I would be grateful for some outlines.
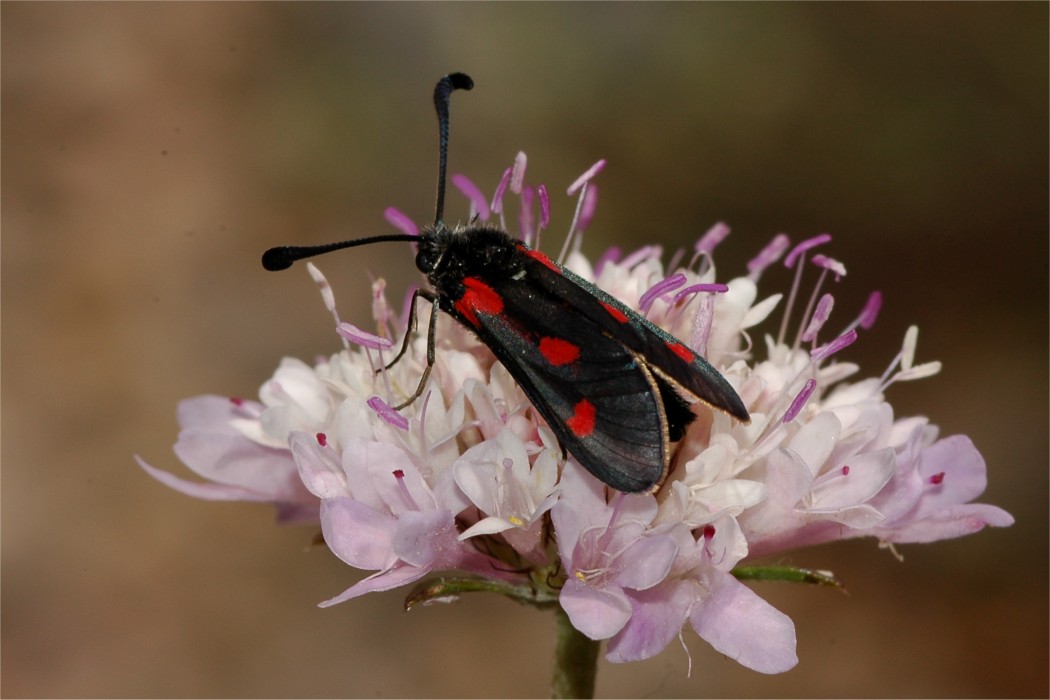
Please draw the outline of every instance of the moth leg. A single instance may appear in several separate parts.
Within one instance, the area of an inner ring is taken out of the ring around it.
[[[413,295],[409,323],[401,350],[391,363],[386,367],[388,368],[398,361],[406,352],[410,335],[409,331],[415,323],[415,302],[419,296],[431,302],[432,308],[430,320],[428,325],[426,365],[416,389],[405,401],[394,407],[394,410],[400,410],[413,402],[423,393],[435,361],[435,346],[436,324],[440,303],[438,297],[432,293],[421,290],[417,290]]]
[[[409,307],[409,315],[401,348],[397,354],[383,369],[390,369],[403,357],[408,348],[411,337],[411,331],[416,327],[416,303],[418,298],[421,297],[432,303],[436,311],[437,305],[437,298],[433,293],[418,288],[413,294]],[[432,355],[434,317],[432,315],[431,322],[431,330],[429,335],[430,343],[428,349],[428,360],[429,364],[433,364]]]

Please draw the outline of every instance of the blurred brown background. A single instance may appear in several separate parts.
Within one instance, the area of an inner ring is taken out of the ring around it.
[[[314,606],[359,577],[323,550],[304,551],[312,530],[276,528],[266,507],[199,502],[165,489],[137,470],[132,453],[185,475],[172,453],[175,402],[200,392],[252,396],[285,354],[308,359],[340,347],[306,272],[267,274],[257,261],[265,247],[386,232],[381,210],[394,204],[423,222],[431,215],[437,141],[429,91],[451,69],[472,73],[478,88],[453,100],[452,170],[467,172],[488,191],[519,148],[530,154],[530,180],[548,183],[554,196],[553,248],[572,215],[563,187],[597,158],[607,157],[601,205],[586,246],[593,255],[609,244],[687,244],[718,219],[735,229],[717,256],[722,275],[731,276],[775,233],[836,235],[828,253],[846,262],[850,276],[835,290],[842,324],[876,287],[887,303],[876,327],[846,353],[870,375],[881,374],[911,322],[920,325],[919,360],[942,359],[942,375],[889,390],[899,416],[925,412],[946,434],[969,433],[988,460],[991,485],[983,498],[1014,513],[1017,525],[931,546],[903,546],[903,565],[868,540],[798,552],[791,562],[837,571],[851,594],[784,585],[756,586],[798,625],[800,666],[786,675],[764,678],[727,661],[687,631],[694,675],[677,644],[647,663],[600,668],[598,694],[606,696],[1047,696],[1047,534],[1048,4],[45,4],[4,2],[2,13],[3,320],[2,689],[4,696],[541,696],[547,693],[553,622],[548,616],[487,596],[402,614],[397,591],[322,610]],[[381,246],[323,260],[346,319],[369,321],[367,270],[387,278],[394,291],[417,279],[408,249]],[[765,278],[767,293],[787,284],[778,271]],[[466,211],[454,196],[450,215]]]

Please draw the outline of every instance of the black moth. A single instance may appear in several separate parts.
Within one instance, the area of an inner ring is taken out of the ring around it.
[[[627,493],[658,489],[667,473],[673,446],[696,417],[682,394],[687,394],[742,421],[749,421],[748,411],[732,387],[705,359],[616,299],[494,226],[473,224],[448,228],[443,220],[450,95],[456,89],[471,90],[474,82],[464,73],[453,73],[439,80],[433,95],[439,121],[440,151],[435,222],[418,236],[394,234],[310,247],[277,247],[265,252],[262,264],[269,270],[283,270],[299,259],[348,247],[386,241],[416,242],[416,264],[435,290],[415,293],[433,304],[428,333],[427,365],[415,393],[397,408],[410,404],[422,393],[434,362],[435,321],[440,308],[476,334],[510,373],[557,436],[563,449],[605,484]],[[406,352],[418,300],[414,297],[405,341],[390,367]]]

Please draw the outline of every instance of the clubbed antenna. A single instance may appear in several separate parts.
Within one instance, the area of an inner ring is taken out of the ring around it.
[[[439,123],[439,172],[438,176],[435,217],[435,227],[443,223],[443,214],[446,179],[448,143],[449,137],[449,105],[451,93],[456,89],[471,90],[474,85],[473,81],[467,74],[457,72],[445,76],[437,84],[434,91],[434,101]]]

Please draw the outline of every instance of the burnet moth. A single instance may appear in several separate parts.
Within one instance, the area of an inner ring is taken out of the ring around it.
[[[266,251],[261,262],[267,270],[284,270],[297,260],[345,248],[387,241],[410,242],[417,244],[416,265],[435,291],[418,290],[412,299],[405,339],[390,368],[406,353],[419,296],[431,303],[426,365],[415,393],[396,408],[402,408],[422,395],[435,360],[435,322],[440,309],[473,332],[508,370],[568,453],[603,483],[627,493],[657,489],[666,477],[673,447],[696,417],[683,393],[746,422],[750,414],[730,384],[704,359],[675,338],[600,289],[493,225],[471,223],[448,228],[443,218],[451,92],[473,89],[473,79],[460,72],[442,77],[433,92],[439,125],[439,161],[435,221],[418,235],[389,234],[311,247],[277,247]]]

